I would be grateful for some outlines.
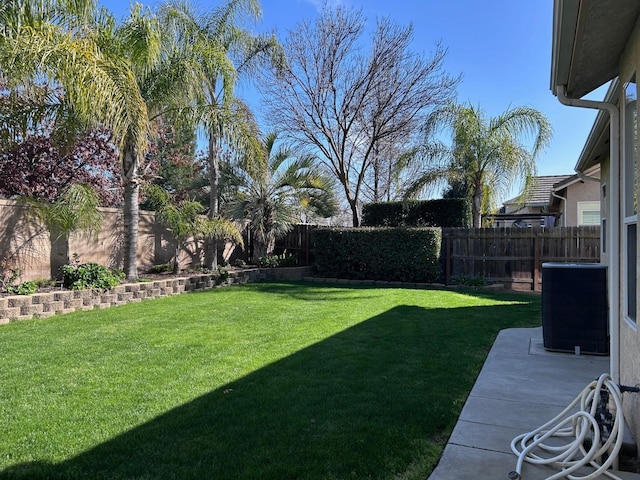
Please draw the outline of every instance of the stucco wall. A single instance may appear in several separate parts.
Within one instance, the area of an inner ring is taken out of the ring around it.
[[[620,327],[620,380],[623,385],[640,385],[640,337],[636,323],[625,319],[624,298],[621,298]],[[636,72],[636,78],[640,72],[640,29],[637,24],[622,57],[620,80],[623,86]],[[624,395],[624,412],[633,434],[636,439],[640,439],[640,395]],[[620,258],[621,290],[624,291],[625,265],[625,257],[624,244],[622,241]],[[636,290],[636,298],[640,299],[640,296]],[[637,190],[638,184],[637,178],[635,184]],[[640,267],[635,270],[640,273]],[[640,285],[637,279],[635,285]],[[625,132],[621,132],[622,139]],[[621,159],[621,166],[625,160]],[[639,158],[635,158],[636,164]],[[618,238],[622,239],[621,233]],[[624,86],[622,90],[624,96]],[[636,245],[640,247],[640,242]],[[640,259],[640,255],[635,258]]]
[[[566,221],[565,226],[579,226],[578,211],[578,202],[589,201],[600,201],[600,189],[599,184],[595,181],[579,181],[568,186],[566,190],[567,205],[566,206]]]
[[[39,278],[47,279],[53,276],[50,272],[57,271],[59,266],[65,263],[65,259],[57,253],[56,243],[51,241],[48,231],[29,217],[25,206],[13,200],[0,200],[0,260],[8,258],[23,270],[22,281]],[[106,208],[101,210],[104,216],[103,224],[96,238],[91,238],[78,234],[72,234],[69,240],[69,255],[78,254],[81,262],[94,262],[113,267],[122,267],[122,258],[123,230],[122,215],[119,209]],[[168,263],[173,256],[175,243],[170,232],[155,222],[153,212],[140,212],[138,247],[138,269],[143,272],[155,264]],[[197,257],[197,253],[182,251],[183,266],[191,263],[192,257]]]

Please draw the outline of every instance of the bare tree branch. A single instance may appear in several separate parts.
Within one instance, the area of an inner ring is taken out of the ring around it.
[[[413,27],[401,27],[386,19],[378,20],[369,48],[364,46],[365,21],[362,12],[343,8],[326,8],[316,22],[302,22],[289,36],[284,46],[288,64],[284,70],[271,73],[263,84],[272,120],[280,131],[308,148],[318,155],[340,183],[353,215],[353,226],[360,223],[359,206],[364,189],[368,188],[365,183],[376,163],[376,156],[385,148],[388,152],[405,149],[398,147],[411,140],[426,115],[450,100],[459,79],[448,76],[443,67],[446,51],[438,43],[431,57],[415,53],[409,49],[413,36]]]

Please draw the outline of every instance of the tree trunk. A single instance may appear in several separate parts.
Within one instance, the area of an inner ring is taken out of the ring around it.
[[[352,226],[355,227],[360,227],[360,221],[361,223],[360,215],[357,208],[357,202],[354,200],[348,200],[352,213]]]
[[[219,213],[219,204],[218,200],[220,171],[220,165],[219,156],[220,156],[218,139],[214,131],[209,131],[209,152],[208,156],[209,170],[210,195],[209,214],[209,218],[213,219],[217,217]],[[205,258],[206,267],[212,270],[217,269],[217,261],[218,251],[216,238],[209,237]]]
[[[472,216],[473,228],[481,228],[482,199],[482,186],[474,188],[474,193],[472,201]]]
[[[124,198],[123,216],[124,218],[124,253],[123,257],[125,275],[128,281],[135,281],[138,279],[137,266],[137,253],[138,233],[139,211],[139,185],[137,175],[137,161],[135,149],[129,147],[125,147],[123,155],[123,176]]]
[[[268,248],[266,241],[262,238],[257,235],[254,236],[253,255],[252,261],[256,264],[261,257],[266,257]]]

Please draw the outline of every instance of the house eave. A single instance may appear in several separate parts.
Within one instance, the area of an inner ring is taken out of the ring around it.
[[[585,172],[602,163],[605,159],[609,157],[610,147],[610,142],[609,115],[605,110],[600,110],[597,115],[574,169],[576,172]],[[604,102],[615,103],[620,93],[620,81],[616,78],[611,83],[604,98]]]
[[[624,0],[554,0],[553,32],[552,39],[551,90],[555,96],[559,88],[566,87],[566,96],[575,99],[581,98],[619,75],[619,60],[626,46],[627,41],[640,15],[640,2]]]

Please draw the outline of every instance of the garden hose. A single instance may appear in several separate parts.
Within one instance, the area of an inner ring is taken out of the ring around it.
[[[535,430],[515,437],[511,443],[511,449],[518,457],[516,469],[507,476],[511,480],[522,480],[522,469],[524,462],[539,465],[551,465],[561,470],[557,473],[549,477],[545,480],[554,480],[564,478],[571,480],[589,480],[598,478],[602,475],[618,480],[622,479],[608,470],[617,459],[623,442],[624,422],[620,388],[611,378],[609,374],[602,374],[598,380],[592,382],[559,414],[551,420]],[[561,438],[565,441],[561,446],[545,443],[552,438]],[[583,476],[576,472],[583,467],[591,467],[596,470]],[[611,402],[615,411],[609,413]],[[579,411],[574,410],[579,404]]]

